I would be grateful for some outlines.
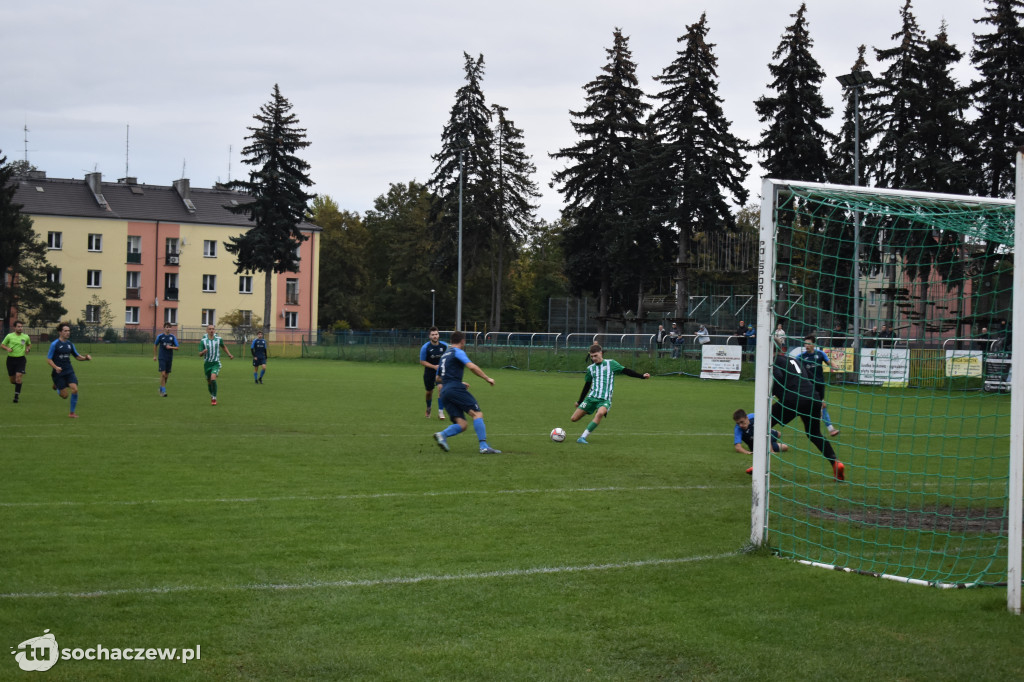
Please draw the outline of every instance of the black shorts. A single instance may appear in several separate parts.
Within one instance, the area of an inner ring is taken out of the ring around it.
[[[256,368],[266,364],[266,357],[254,356],[252,360],[252,364],[254,368]]]
[[[27,360],[26,356],[14,357],[8,356],[6,360],[7,371],[9,376],[12,377],[18,374],[26,374]]]
[[[425,369],[423,379],[425,390],[432,391],[436,386],[436,370]]]
[[[158,371],[161,372],[171,373],[172,370],[173,358],[158,358]]]

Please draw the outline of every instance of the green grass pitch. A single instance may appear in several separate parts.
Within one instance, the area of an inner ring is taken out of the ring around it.
[[[151,358],[106,356],[98,345],[92,363],[75,363],[82,388],[77,421],[51,389],[40,356],[31,361],[20,405],[11,404],[12,388],[0,389],[0,440],[5,475],[0,495],[0,628],[9,650],[49,629],[61,648],[202,647],[199,661],[59,661],[39,679],[482,680],[1021,679],[1024,675],[1020,645],[1024,621],[1007,614],[1003,589],[941,591],[804,567],[763,553],[743,554],[750,523],[749,461],[732,450],[731,412],[752,406],[753,384],[664,376],[645,381],[619,377],[612,413],[584,446],[574,442],[585,424],[568,422],[582,384],[582,375],[531,373],[485,367],[497,386],[469,378],[487,422],[489,442],[505,454],[479,456],[472,430],[451,439],[452,453],[442,453],[430,436],[442,423],[426,419],[419,366],[271,358],[264,385],[254,385],[249,359],[224,360],[217,407],[210,407],[199,359],[180,352],[163,399]],[[12,656],[0,664],[0,679],[26,679]],[[555,425],[567,428],[567,442],[552,444],[547,435]]]

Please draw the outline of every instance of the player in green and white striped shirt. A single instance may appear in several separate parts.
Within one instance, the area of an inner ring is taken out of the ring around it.
[[[584,414],[593,415],[593,419],[578,439],[577,443],[588,444],[587,438],[610,411],[615,375],[621,373],[636,378],[649,379],[650,373],[641,374],[623,366],[615,360],[604,360],[602,346],[595,344],[588,350],[592,364],[586,369],[586,381],[575,411],[571,418],[572,422],[580,421]]]
[[[199,355],[204,358],[204,370],[208,383],[211,399],[211,406],[217,406],[217,377],[221,370],[220,353],[222,348],[231,360],[232,355],[220,336],[215,334],[215,326],[210,323],[207,327],[207,335],[201,339],[200,344],[201,350]]]

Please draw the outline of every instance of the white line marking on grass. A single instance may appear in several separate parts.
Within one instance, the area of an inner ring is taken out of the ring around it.
[[[750,484],[744,485],[653,486],[619,487],[615,486],[578,488],[478,490],[433,491],[404,493],[400,492],[329,495],[314,496],[308,495],[261,497],[157,499],[149,500],[56,501],[44,502],[0,502],[0,508],[79,506],[128,506],[170,504],[243,504],[267,502],[368,500],[394,498],[459,496],[564,494],[587,493],[676,491],[699,490],[720,490],[730,488],[748,488]]]
[[[714,555],[702,555],[689,557],[642,560],[626,562],[572,566],[540,567],[460,574],[441,574],[356,580],[312,581],[301,583],[271,583],[218,586],[183,585],[143,588],[127,588],[89,591],[85,592],[44,592],[0,593],[0,599],[95,598],[112,596],[207,592],[275,591],[413,585],[431,582],[449,582],[543,575],[592,572],[702,562],[738,556],[740,552],[730,552]]]

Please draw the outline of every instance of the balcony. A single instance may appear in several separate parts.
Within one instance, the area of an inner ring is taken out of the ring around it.
[[[176,252],[167,252],[165,260],[165,264],[170,266],[171,265],[176,266],[180,264],[180,253]]]
[[[131,300],[139,300],[141,297],[139,288],[126,288],[126,299]]]
[[[141,264],[142,260],[142,256],[141,252],[127,252],[126,262],[129,264]]]
[[[164,300],[171,301],[178,301],[178,288],[165,288]]]

